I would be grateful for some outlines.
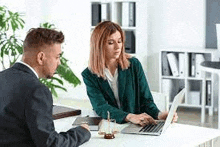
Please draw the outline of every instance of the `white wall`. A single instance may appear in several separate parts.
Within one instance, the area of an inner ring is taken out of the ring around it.
[[[141,62],[145,71],[147,71],[148,79],[151,90],[159,91],[159,74],[158,65],[160,49],[166,47],[204,47],[205,41],[205,0],[139,0],[137,12],[137,36],[137,46],[138,50],[136,55]],[[26,31],[33,27],[38,27],[40,23],[47,21],[56,25],[56,27],[63,31],[65,35],[64,51],[65,55],[70,61],[70,65],[75,74],[79,77],[82,83],[81,85],[74,88],[68,84],[68,93],[62,92],[61,90],[60,94],[62,97],[83,98],[87,98],[85,87],[81,75],[82,70],[87,67],[89,52],[89,46],[91,15],[90,0],[73,1],[71,0],[26,0]],[[17,0],[0,0],[2,5],[2,1],[12,2]]]
[[[147,49],[148,39],[148,17],[147,8],[148,2],[145,0],[139,0],[136,4],[136,48],[136,52],[134,56],[138,58],[142,65],[145,72],[146,74],[147,72],[147,57],[148,53]]]
[[[147,65],[148,77],[151,89],[152,90],[159,91],[159,68],[158,70],[159,62],[159,55],[160,49],[164,48],[175,47],[205,47],[205,0],[148,0],[148,34],[147,61]]]
[[[89,51],[90,27],[91,21],[90,16],[91,18],[90,7],[90,0],[82,0],[78,1],[68,0],[23,0],[19,1],[15,0],[0,0],[0,5],[5,5],[11,10],[25,13],[25,22],[26,22],[24,30],[22,40],[26,36],[26,32],[31,28],[38,27],[40,23],[49,22],[53,24],[60,30],[64,33],[65,37],[65,42],[63,45],[64,56],[69,60],[69,64],[71,68],[76,75],[81,81],[83,83],[75,88],[67,83],[64,84],[67,86],[68,93],[61,91],[57,94],[61,97],[70,98],[87,98],[86,90],[81,76],[81,72],[87,67],[88,63]]]
[[[6,6],[7,8],[8,9],[13,12],[20,12],[23,16],[24,20],[26,18],[24,14],[25,14],[26,10],[26,7],[25,0],[21,0],[17,1],[13,0],[0,0],[0,6]],[[20,31],[16,31],[16,36],[20,38],[21,39],[23,39],[25,36],[24,30],[18,30]],[[4,58],[4,64],[5,68],[8,68],[10,65],[10,63],[8,59],[6,58],[8,57]],[[7,32],[8,35],[12,35],[13,33],[13,32],[11,29],[8,31]],[[0,71],[3,70],[2,64],[0,64]],[[20,56],[19,60],[21,58]]]
[[[69,60],[69,64],[71,68],[76,75],[81,81],[81,85],[74,88],[71,84],[65,83],[67,87],[68,92],[60,91],[59,94],[60,97],[66,98],[83,99],[87,97],[85,86],[82,78],[81,73],[88,65],[89,53],[90,27],[91,21],[90,16],[91,18],[90,7],[90,1],[88,0],[77,1],[67,0],[63,1],[63,0],[45,0],[42,2],[43,14],[43,19],[52,23],[56,25],[56,27],[63,31],[65,38],[65,42],[63,46],[64,56]]]
[[[91,16],[91,9],[90,0],[75,1],[69,0],[62,1],[60,0],[37,0],[41,2],[36,5],[31,2],[27,2],[28,10],[27,26],[31,27],[35,26],[39,24],[39,22],[43,22],[48,21],[55,24],[58,28],[64,32],[66,38],[65,41],[64,51],[66,58],[70,60],[71,67],[75,74],[79,77],[81,81],[81,85],[74,88],[68,84],[67,93],[62,91],[59,92],[60,97],[64,98],[83,99],[89,99],[86,92],[86,88],[82,78],[81,73],[88,65],[89,53],[90,48],[89,47],[90,32]],[[141,15],[144,10],[146,13],[147,4],[145,0],[140,0],[138,4],[137,25],[137,46],[138,50],[136,55],[140,61],[143,65],[144,69],[146,69],[147,62],[146,57],[147,59],[147,15]],[[36,13],[36,8],[39,11],[37,11],[41,13]]]

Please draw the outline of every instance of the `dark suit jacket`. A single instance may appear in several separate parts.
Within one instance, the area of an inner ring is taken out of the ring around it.
[[[35,146],[41,147],[48,146],[59,146],[63,147],[70,146],[78,146],[87,141],[88,141],[91,135],[89,131],[81,127],[74,128],[64,132],[58,134],[55,130],[52,115],[52,109],[53,101],[52,96],[49,90],[45,85],[41,84],[35,74],[26,66],[20,63],[15,63],[14,66],[1,72],[0,73],[0,146],[32,147]]]
[[[94,110],[95,110],[97,114],[103,118],[107,118],[107,111],[109,111],[112,119],[116,119],[116,122],[120,123],[124,123],[124,121],[128,113],[139,114],[145,112],[151,116],[156,119],[158,115],[159,111],[153,100],[149,87],[140,62],[136,58],[132,57],[134,58],[129,59],[130,63],[130,67],[128,69],[122,70],[119,66],[118,71],[118,85],[119,97],[121,108],[119,109],[112,90],[107,80],[102,79],[104,78],[99,77],[95,74],[94,74],[87,68],[82,72],[83,80],[86,85],[87,89],[87,93]]]

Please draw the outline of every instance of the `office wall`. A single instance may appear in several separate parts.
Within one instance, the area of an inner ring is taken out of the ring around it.
[[[55,3],[51,0],[47,0],[47,3],[53,3],[53,7],[48,11],[44,12],[44,14],[46,13],[48,17],[47,20],[56,20],[56,24],[60,24],[59,28],[63,30],[68,40],[66,40],[65,53],[67,53],[67,57],[71,62],[72,68],[74,72],[80,79],[82,83],[81,85],[74,88],[71,86],[68,87],[68,93],[60,91],[60,95],[64,98],[84,99],[88,99],[86,92],[86,88],[80,73],[88,66],[89,52],[90,48],[89,47],[90,32],[91,18],[91,12],[90,8],[91,8],[90,0],[85,0],[74,2],[75,6],[73,7],[71,6],[72,0],[65,0],[65,3],[59,1],[62,0],[57,0]],[[146,72],[147,58],[147,15],[142,14],[142,12],[146,13],[147,0],[139,0],[138,8],[137,12],[140,12],[136,15],[137,19],[137,28],[136,32],[137,40],[137,48],[138,48],[136,56],[142,64]],[[61,8],[65,8],[63,14],[58,14],[61,12],[57,12],[57,8]]]
[[[161,0],[148,0],[147,10],[148,18],[148,44],[147,51],[148,49],[147,56],[147,73],[150,85],[151,90],[159,91],[159,68],[158,70],[159,62],[159,55],[160,49],[164,48],[181,47],[205,47],[205,0],[165,0],[167,1]]]
[[[81,81],[82,83],[81,85],[74,88],[70,85],[66,83],[68,92],[59,91],[59,95],[63,98],[82,99],[88,99],[86,92],[86,88],[81,77],[81,72],[88,66],[89,53],[90,47],[89,49],[90,29],[91,21],[90,0],[85,0],[74,2],[71,0],[67,0],[63,1],[59,0],[37,0],[34,2],[30,1],[26,1],[27,11],[26,30],[32,27],[37,27],[40,22],[48,21],[55,24],[58,28],[64,32],[66,38],[64,45],[64,54],[69,61],[71,67],[74,72]],[[146,12],[147,1],[143,0],[140,0],[138,6],[137,22],[138,26],[137,35],[137,46],[138,50],[136,55],[142,64],[146,72],[147,58],[147,17],[140,12]]]
[[[141,62],[145,71],[147,71],[148,79],[151,90],[159,91],[159,79],[158,60],[160,49],[166,47],[205,47],[205,0],[139,0],[139,8],[138,12],[143,12],[136,15],[138,16],[140,30],[139,33],[139,38],[137,41],[139,49],[137,56]],[[80,74],[83,69],[87,66],[89,54],[89,50],[90,26],[90,0],[75,1],[69,0],[62,1],[60,0],[31,0],[25,1],[26,9],[26,24],[25,31],[29,30],[32,27],[38,27],[40,23],[48,21],[55,24],[58,28],[64,32],[66,39],[63,47],[65,55],[70,61],[70,65],[75,74],[79,77],[82,82],[83,83],[75,88],[67,84],[68,93],[63,92],[59,92],[62,97],[83,98],[87,98],[85,87]],[[14,0],[0,0],[1,5],[4,1],[13,3]],[[18,8],[24,9],[24,5],[20,6],[18,4]]]
[[[83,99],[87,97],[85,86],[83,80],[81,76],[81,72],[87,67],[88,63],[89,53],[90,27],[91,20],[90,17],[90,1],[88,0],[79,1],[65,0],[66,1],[58,0],[42,0],[41,6],[43,13],[43,19],[50,22],[54,24],[61,30],[62,30],[65,35],[65,42],[63,45],[64,56],[69,60],[69,64],[71,68],[78,78],[81,80],[82,84],[74,88],[71,84],[65,83],[68,91],[67,93],[63,91],[59,91],[59,96],[63,98]],[[33,9],[33,13],[35,13],[34,11]]]
[[[5,6],[10,10],[14,12],[19,12],[24,14],[26,10],[25,0],[21,0],[17,1],[13,0],[0,0],[0,6]],[[17,31],[16,34],[16,36],[20,36],[20,38],[24,38],[25,33],[24,32],[26,31],[22,30],[21,31]],[[5,68],[9,67],[10,66],[10,62],[9,62],[6,57],[4,61]],[[0,71],[3,70],[2,64],[0,64]],[[12,30],[11,32],[8,33],[11,34],[12,34]]]
[[[69,60],[69,65],[76,75],[82,81],[81,85],[75,88],[67,83],[65,83],[66,87],[67,87],[68,93],[59,90],[59,96],[67,98],[86,98],[87,96],[84,84],[81,77],[81,73],[83,69],[87,67],[89,54],[90,24],[91,23],[90,18],[90,0],[75,1],[69,0],[22,0],[18,2],[15,0],[0,0],[0,5],[6,5],[10,10],[14,11],[25,12],[25,17],[24,17],[26,24],[21,38],[24,39],[27,31],[31,28],[35,27],[39,27],[39,23],[49,22],[54,24],[60,30],[62,30],[65,35],[65,42],[63,45],[64,56]]]

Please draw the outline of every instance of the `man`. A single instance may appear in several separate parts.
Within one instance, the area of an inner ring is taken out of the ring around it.
[[[32,147],[35,146],[41,147],[48,146],[78,146],[89,140],[91,136],[88,125],[85,124],[80,126],[58,134],[55,130],[52,115],[52,109],[53,101],[51,93],[47,87],[39,82],[38,78],[51,78],[55,72],[60,63],[61,48],[61,44],[64,40],[64,36],[62,32],[41,28],[36,28],[29,31],[25,39],[23,48],[24,52],[21,62],[16,63],[10,68],[0,72],[0,146]]]

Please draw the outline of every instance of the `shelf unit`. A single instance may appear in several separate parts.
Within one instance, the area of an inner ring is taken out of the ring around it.
[[[136,17],[137,11],[137,1],[139,0],[91,0],[91,33],[95,26],[94,24],[98,24],[96,23],[98,22],[93,23],[94,17],[96,21],[97,21],[97,18],[95,18],[97,16],[99,21],[102,21],[109,20],[116,23],[120,25],[121,27],[125,32],[126,33],[127,31],[131,31],[131,38],[129,39],[127,38],[126,40],[132,40],[127,42],[129,43],[124,45],[127,46],[131,46],[131,48],[127,48],[126,51],[128,53],[135,55],[136,52],[138,47],[137,46],[137,22]],[[95,7],[97,8],[97,3],[100,10],[98,12],[100,13],[94,13],[93,7],[94,3],[96,5]],[[128,22],[129,24],[125,26],[123,22],[124,20],[128,20]],[[125,3],[126,3],[128,7],[127,10],[123,9],[124,6],[125,8]],[[132,12],[129,10],[131,10],[130,5],[132,2],[133,6]],[[133,15],[132,23],[130,23],[132,17],[131,16]],[[125,15],[128,14],[129,16]],[[125,19],[123,18],[128,17]],[[130,39],[133,38],[135,39]]]
[[[160,92],[166,93],[169,97],[169,103],[171,104],[174,97],[181,89],[185,87],[186,89],[185,97],[180,106],[195,108],[202,108],[201,102],[202,94],[202,84],[206,84],[207,89],[206,90],[209,95],[206,95],[206,108],[209,109],[209,115],[213,115],[214,101],[214,97],[216,97],[216,89],[214,88],[217,80],[215,74],[207,73],[205,74],[206,80],[204,83],[201,71],[199,69],[199,65],[201,61],[219,61],[219,51],[216,49],[192,48],[172,48],[168,49],[161,49],[159,57],[159,72]],[[174,67],[177,65],[178,69],[177,68],[178,75],[173,74],[175,68],[172,70],[171,66]],[[177,60],[171,60],[170,53]],[[199,58],[202,54],[203,60],[199,59]]]

